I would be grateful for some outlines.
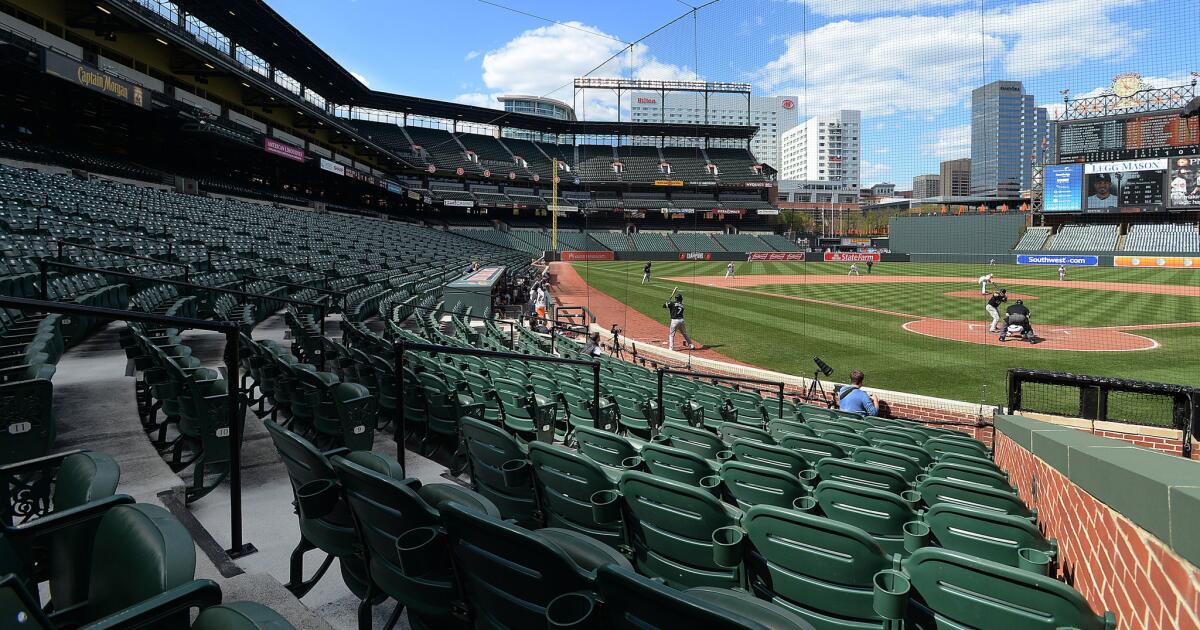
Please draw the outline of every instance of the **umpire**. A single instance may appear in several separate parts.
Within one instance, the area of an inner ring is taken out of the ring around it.
[[[683,294],[679,293],[674,296],[674,300],[664,303],[663,307],[669,310],[670,318],[669,334],[668,345],[670,350],[674,351],[674,343],[675,337],[677,330],[682,336],[684,341],[688,346],[688,348],[694,350],[696,346],[693,341],[688,335],[684,318],[684,313]]]

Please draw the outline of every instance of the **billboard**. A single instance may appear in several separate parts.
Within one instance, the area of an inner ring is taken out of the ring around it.
[[[823,259],[826,262],[880,262],[880,254],[876,253],[840,252],[824,252]]]
[[[1172,208],[1191,208],[1200,207],[1200,156],[1193,156],[1170,159],[1170,170],[1168,176],[1168,194],[1167,205]]]
[[[1163,202],[1163,180],[1165,176],[1168,159],[1154,159],[1132,160],[1084,164],[1085,182],[1085,211],[1089,213],[1135,212],[1161,209]]]
[[[1090,255],[1018,255],[1016,261],[1017,265],[1039,265],[1062,266],[1098,266],[1099,262],[1098,256]]]
[[[1082,162],[1169,157],[1196,153],[1200,146],[1200,128],[1186,123],[1175,111],[1116,118],[1110,118],[1058,123],[1058,162]]]
[[[1083,208],[1083,169],[1081,164],[1067,164],[1063,165],[1046,166],[1044,173],[1044,183],[1043,212],[1080,212]]]
[[[43,72],[141,108],[149,107],[149,95],[143,87],[117,77],[88,64],[81,63],[51,50],[46,50],[44,54]]]
[[[752,252],[748,254],[747,261],[805,261],[805,252]]]
[[[298,162],[305,162],[305,152],[301,149],[292,145],[268,137],[264,139],[263,149],[268,153]]]
[[[610,251],[563,251],[559,253],[560,260],[570,262],[601,261],[610,261],[614,260],[614,252]]]
[[[1200,257],[1179,257],[1165,256],[1161,257],[1149,256],[1144,257],[1138,256],[1114,256],[1114,267],[1156,267],[1179,268],[1200,268]]]

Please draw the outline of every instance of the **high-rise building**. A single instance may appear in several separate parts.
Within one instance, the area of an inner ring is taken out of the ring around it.
[[[755,125],[759,128],[750,144],[751,151],[759,161],[779,170],[779,142],[781,134],[797,125],[797,96],[750,97],[749,108],[745,95],[718,93],[708,95],[707,106],[703,93],[680,92],[635,92],[632,94],[631,117],[633,122],[656,123],[734,125]],[[704,146],[704,139],[680,138],[665,138],[665,146]],[[713,139],[708,146],[745,148],[744,141]],[[649,142],[657,143],[660,138],[645,138]]]
[[[971,158],[960,158],[941,162],[940,167],[940,190],[939,195],[944,197],[955,196],[971,196]]]
[[[815,116],[782,134],[780,149],[780,180],[826,181],[837,183],[850,190],[857,190],[860,185],[861,163],[861,134],[860,112],[856,110],[842,110],[836,113]]]
[[[914,176],[912,186],[912,198],[919,199],[938,196],[940,193],[940,176],[935,174]]]
[[[995,81],[972,91],[971,141],[971,195],[1014,197],[1031,186],[1032,170],[1032,156],[1042,151],[1042,143],[1047,133],[1047,113],[1045,108],[1036,107],[1033,96],[1025,93],[1021,81]]]

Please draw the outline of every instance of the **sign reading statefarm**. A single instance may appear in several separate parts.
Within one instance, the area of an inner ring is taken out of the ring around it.
[[[842,252],[825,252],[823,258],[824,262],[880,262],[880,254],[876,253]]]
[[[805,252],[751,252],[748,256],[748,261],[805,261]]]
[[[1098,266],[1099,262],[1099,258],[1095,256],[1045,255],[1018,255],[1016,261],[1018,265],[1084,266]]]

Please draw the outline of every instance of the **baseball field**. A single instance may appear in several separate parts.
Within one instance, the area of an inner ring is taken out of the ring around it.
[[[935,263],[877,263],[868,275],[866,263],[858,263],[860,276],[848,276],[849,263],[795,262],[737,262],[735,278],[724,278],[726,262],[656,262],[651,283],[641,284],[643,261],[574,263],[559,275],[570,296],[562,301],[588,305],[602,326],[621,325],[627,337],[665,347],[668,316],[662,304],[676,287],[685,295],[687,327],[709,355],[791,374],[812,375],[814,355],[835,367],[834,380],[845,381],[850,370],[863,369],[869,386],[965,401],[1002,404],[1008,367],[1022,367],[1200,386],[1200,270],[1071,267],[1061,282],[1056,267]],[[989,321],[977,278],[994,272],[994,288],[1007,288],[1011,299],[999,311],[1021,298],[1029,309],[1039,342],[1004,341],[988,331]]]

